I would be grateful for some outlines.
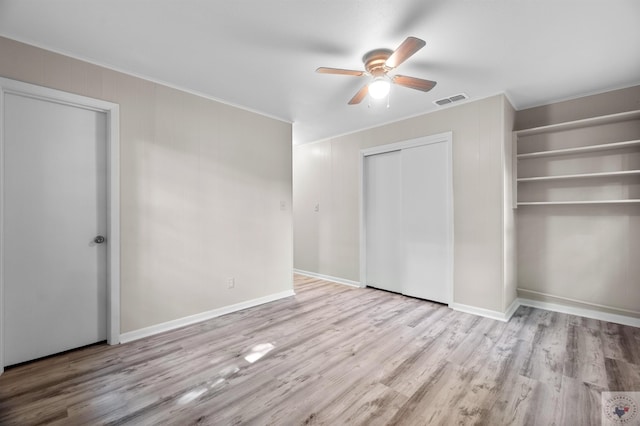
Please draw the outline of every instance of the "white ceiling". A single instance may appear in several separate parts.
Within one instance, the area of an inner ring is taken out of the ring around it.
[[[190,91],[294,123],[294,144],[305,143],[378,125],[437,109],[431,101],[465,91],[473,100],[504,92],[517,109],[614,89],[640,84],[640,0],[229,0],[0,0],[0,35],[22,41]],[[361,56],[373,48],[395,48],[409,35],[424,39],[427,45],[397,69],[398,73],[438,81],[438,85],[428,94],[394,85],[390,97],[390,108],[366,100],[353,107],[346,103],[365,82],[364,77],[315,74],[317,66],[362,69]]]

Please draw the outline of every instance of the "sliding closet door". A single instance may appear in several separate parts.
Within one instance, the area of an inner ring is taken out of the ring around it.
[[[402,175],[402,230],[401,234],[403,253],[401,270],[403,275],[402,293],[407,295],[445,303],[449,301],[447,282],[448,282],[449,229],[448,188],[448,147],[444,141],[401,150]]]
[[[446,303],[451,303],[452,276],[453,230],[451,168],[451,134],[442,134],[368,149],[362,151],[363,179],[362,243],[363,259],[361,266],[362,279],[365,285],[424,299]]]
[[[366,257],[366,285],[377,288],[402,293],[402,241],[400,237],[402,233],[401,208],[401,151],[393,151],[385,153],[367,156],[364,160],[364,210]]]

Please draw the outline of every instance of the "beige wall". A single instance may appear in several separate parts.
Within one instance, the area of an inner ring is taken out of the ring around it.
[[[504,174],[505,126],[510,126],[510,117],[505,118],[505,110],[512,108],[504,96],[496,96],[483,100],[472,102],[372,129],[296,147],[294,151],[294,262],[296,269],[359,282],[359,153],[361,149],[449,131],[453,131],[454,233],[454,302],[501,312],[507,302],[505,290],[504,218],[505,188]]]
[[[503,177],[503,224],[504,232],[503,236],[504,278],[505,289],[503,303],[503,311],[506,311],[517,298],[517,270],[516,217],[514,206],[514,168],[512,136],[516,112],[512,105],[506,99],[503,103],[503,168],[504,172]]]
[[[571,100],[560,102],[519,111],[516,115],[514,130],[518,130],[582,119],[640,109],[640,85],[628,88],[621,89]]]
[[[6,39],[0,37],[0,76],[14,79],[114,102],[120,104],[121,200],[121,331],[126,332],[260,297],[292,289],[291,144],[291,125],[160,85]],[[227,277],[235,277],[236,289],[227,289]],[[284,211],[279,207],[282,200],[286,205]]]
[[[579,205],[575,206],[521,206],[517,212],[518,294],[523,297],[558,303],[565,303],[607,312],[640,317],[640,205]],[[519,129],[640,109],[640,86],[629,88],[517,112],[516,121]],[[640,139],[640,119],[632,122],[611,124],[531,137],[531,143],[547,149]],[[603,185],[595,183],[591,187],[548,188],[544,194],[550,199],[574,197],[579,198],[640,198],[640,181],[635,177],[635,184],[623,185],[610,181]],[[640,150],[630,150],[614,152],[590,157],[589,171],[608,171],[624,169],[640,169]],[[580,173],[576,159],[568,157],[542,163],[530,162],[522,167],[521,174],[525,176],[539,175],[541,166],[550,174]],[[534,198],[540,195],[522,188],[522,196]],[[541,150],[530,144],[523,147],[527,151]]]

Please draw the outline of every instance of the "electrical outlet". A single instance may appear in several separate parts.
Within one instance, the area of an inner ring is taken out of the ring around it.
[[[280,201],[280,209],[281,211],[285,211],[286,209],[286,202],[284,201]]]
[[[227,284],[229,289],[235,288],[235,278],[232,277],[227,279]]]
[[[315,213],[316,212],[319,212],[320,207],[319,204],[316,204],[314,208]]]

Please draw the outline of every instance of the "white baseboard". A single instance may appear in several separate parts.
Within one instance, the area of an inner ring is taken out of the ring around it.
[[[293,269],[294,273],[302,275],[309,277],[323,279],[323,280],[332,282],[346,285],[359,288],[362,288],[360,282],[350,280],[331,276],[316,273],[297,269]]]
[[[176,329],[185,326],[193,324],[231,313],[295,295],[294,290],[285,291],[254,299],[223,307],[170,321],[128,332],[124,333],[120,335],[120,342],[125,343]]]
[[[518,299],[520,305],[543,309],[550,311],[574,315],[604,321],[625,325],[627,325],[640,328],[640,318],[639,318],[599,311],[597,310],[579,307],[561,304],[534,300],[523,298]]]
[[[488,318],[505,322],[509,321],[510,317],[514,313],[518,306],[513,307],[516,301],[514,301],[507,311],[504,313],[497,311],[486,309],[468,305],[456,303],[450,303],[448,306],[452,309],[458,311],[480,316]]]
[[[519,297],[514,300],[505,313],[462,304],[453,303],[448,306],[455,310],[507,322],[520,306],[527,306],[555,312],[573,315],[609,322],[636,327],[640,328],[640,318],[593,309],[586,307],[573,306],[568,304],[548,302]]]
[[[510,319],[521,305],[519,299],[515,298],[507,310],[504,315],[507,321],[511,320]]]

